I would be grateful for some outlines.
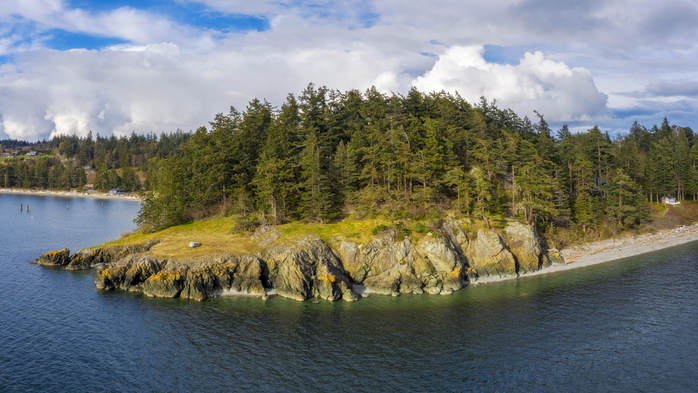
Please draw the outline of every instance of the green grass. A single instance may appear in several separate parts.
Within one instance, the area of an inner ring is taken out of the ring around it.
[[[252,233],[232,233],[236,221],[231,217],[226,217],[194,222],[169,228],[153,233],[138,233],[94,247],[109,246],[134,245],[141,244],[149,240],[161,241],[150,250],[154,257],[162,258],[185,257],[185,258],[210,256],[223,253],[228,253],[236,256],[259,253],[262,249],[251,239]],[[273,227],[281,233],[275,243],[281,243],[297,239],[312,233],[317,234],[324,242],[331,243],[333,238],[340,236],[359,243],[369,243],[375,236],[372,232],[377,228],[392,228],[393,223],[385,218],[372,218],[374,219],[348,220],[325,224],[296,221]],[[408,220],[401,220],[404,229],[399,233],[411,234],[415,241],[421,240],[426,234],[412,232],[418,223]],[[188,244],[192,241],[198,242],[202,245],[196,248],[189,248]]]
[[[228,253],[235,255],[254,254],[260,250],[248,236],[235,235],[231,233],[233,222],[228,217],[194,222],[187,224],[173,227],[153,233],[137,233],[121,239],[106,243],[100,246],[141,244],[148,240],[160,240],[158,244],[151,249],[153,256],[165,258],[180,257],[197,257]],[[189,248],[188,244],[193,241],[201,243],[201,247]]]
[[[354,241],[363,242],[369,241],[372,236],[370,231],[376,226],[381,224],[385,225],[390,223],[386,220],[378,218],[377,219],[357,220],[344,220],[339,222],[326,224],[316,223],[307,223],[300,221],[293,222],[277,226],[281,233],[280,241],[285,241],[290,240],[312,233],[318,234],[323,241],[328,242],[335,236],[343,236]]]

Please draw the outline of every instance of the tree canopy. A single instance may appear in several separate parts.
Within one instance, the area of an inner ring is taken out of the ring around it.
[[[375,88],[342,92],[311,84],[298,95],[289,94],[279,108],[254,98],[241,112],[232,107],[192,133],[135,135],[120,138],[59,136],[44,144],[70,160],[62,166],[50,161],[45,164],[9,160],[0,167],[12,187],[66,188],[78,186],[85,167],[96,170],[96,187],[103,190],[117,186],[146,192],[137,221],[144,229],[154,230],[219,213],[232,213],[249,220],[252,215],[263,216],[266,222],[279,223],[291,220],[330,221],[349,216],[385,215],[392,217],[442,216],[451,213],[476,216],[488,221],[509,217],[536,225],[540,230],[574,226],[584,231],[607,224],[619,228],[635,227],[648,216],[647,202],[654,202],[664,195],[675,195],[679,200],[698,197],[698,153],[692,129],[670,124],[667,119],[649,129],[635,122],[628,130],[613,137],[596,127],[574,134],[565,126],[553,133],[543,114],[534,111],[532,121],[483,98],[477,103],[468,103],[457,95],[444,92],[424,93],[412,88],[406,95],[380,93]]]

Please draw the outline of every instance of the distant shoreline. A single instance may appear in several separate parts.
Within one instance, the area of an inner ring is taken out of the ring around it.
[[[83,193],[68,191],[33,190],[14,189],[4,188],[0,188],[0,194],[30,195],[33,196],[47,196],[70,197],[77,197],[101,199],[115,199],[131,201],[141,201],[140,197],[136,195],[112,195],[105,193]]]

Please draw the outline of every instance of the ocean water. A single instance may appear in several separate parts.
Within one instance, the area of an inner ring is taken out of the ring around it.
[[[373,296],[354,303],[318,301],[298,302],[277,297],[266,302],[252,297],[227,297],[200,302],[177,299],[155,299],[132,293],[97,291],[94,286],[94,271],[71,272],[27,263],[44,252],[66,246],[73,251],[109,240],[132,228],[138,202],[89,199],[0,195],[0,392],[262,391],[337,391],[342,392],[411,391],[558,391],[682,392],[698,390],[698,243],[689,244],[638,257],[571,271],[469,287],[450,296],[428,295],[392,297]],[[19,212],[19,203],[31,205],[31,212]]]

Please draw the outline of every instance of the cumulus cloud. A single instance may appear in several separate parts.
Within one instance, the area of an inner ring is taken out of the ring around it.
[[[541,53],[527,53],[517,66],[486,63],[482,47],[450,47],[441,55],[430,70],[413,80],[404,70],[404,65],[397,59],[385,58],[383,53],[370,46],[357,44],[350,50],[340,50],[329,47],[291,48],[285,51],[264,51],[260,49],[239,48],[192,56],[173,43],[139,46],[121,45],[102,50],[44,51],[27,58],[17,69],[8,70],[0,76],[0,113],[7,114],[3,119],[4,132],[14,138],[32,139],[48,134],[86,134],[90,131],[103,134],[116,133],[172,131],[180,127],[189,130],[205,124],[218,112],[225,112],[231,104],[242,110],[253,97],[264,98],[279,106],[288,92],[299,92],[310,82],[343,90],[375,86],[383,92],[404,92],[411,84],[424,91],[457,91],[470,102],[477,102],[483,95],[523,114],[530,114],[536,108],[552,121],[590,120],[606,113],[606,96],[598,91],[588,71],[545,59]]]
[[[461,47],[455,46],[447,49],[434,64],[433,68],[415,80],[412,85],[423,91],[442,91],[457,92],[468,101],[475,102],[482,96],[496,100],[502,107],[510,107],[520,113],[529,114],[536,109],[552,121],[569,121],[590,120],[596,117],[607,115],[606,105],[608,97],[597,89],[590,73],[582,68],[569,68],[566,64],[545,59],[541,52],[532,53],[527,52],[517,65],[507,65],[488,63],[484,58],[484,48],[480,46]]]
[[[51,29],[60,29],[68,32],[123,39],[133,43],[147,44],[173,41],[192,50],[211,49],[214,45],[214,37],[217,32],[179,24],[164,16],[126,6],[100,12],[89,12],[79,8],[72,8],[62,0],[5,0],[0,8],[0,25],[5,24],[9,26],[26,26],[22,30],[15,29],[9,34],[3,34],[0,27],[0,37],[4,36],[6,53],[25,51],[29,40],[32,49],[38,49],[46,39],[51,37]],[[0,40],[0,51],[4,45]],[[8,50],[20,43],[14,50]]]
[[[696,46],[698,35],[698,5],[689,1],[622,0],[563,2],[551,0],[431,1],[428,6],[417,0],[310,1],[272,0],[251,1],[201,0],[174,0],[174,4],[196,3],[212,15],[253,15],[269,21],[269,30],[244,32],[215,25],[206,27],[189,25],[156,9],[138,9],[138,4],[100,11],[87,11],[62,0],[5,0],[0,10],[0,55],[14,54],[14,58],[0,67],[0,132],[15,138],[30,139],[57,133],[123,133],[192,129],[205,124],[218,112],[226,112],[231,104],[241,110],[252,97],[264,98],[279,106],[288,92],[298,92],[310,82],[342,90],[375,86],[381,91],[404,93],[412,85],[424,90],[457,91],[471,102],[483,95],[526,116],[536,109],[552,122],[602,122],[629,111],[608,109],[608,105],[629,109],[651,105],[637,101],[641,97],[679,95],[694,97],[695,85],[649,84],[661,69],[665,80],[698,80]],[[46,48],[52,29],[101,37],[119,38],[127,44],[96,50],[55,51]],[[514,51],[521,56],[518,64],[497,64],[488,61],[482,45],[527,49]],[[621,91],[642,91],[644,96],[633,97]],[[682,110],[695,110],[698,104],[690,101]]]
[[[299,92],[310,82],[343,90],[377,86],[383,91],[397,90],[409,84],[409,77],[401,73],[398,61],[385,58],[375,49],[358,45],[350,51],[330,48],[292,48],[286,51],[265,52],[260,50],[239,48],[194,56],[172,43],[140,46],[118,46],[100,50],[42,51],[29,56],[15,68],[9,68],[0,75],[0,110],[4,132],[12,138],[33,139],[56,134],[86,134],[90,131],[104,135],[114,133],[121,135],[132,133],[173,131],[179,128],[189,130],[205,125],[219,112],[226,112],[232,104],[241,111],[252,98],[265,98],[279,106],[289,92]]]

